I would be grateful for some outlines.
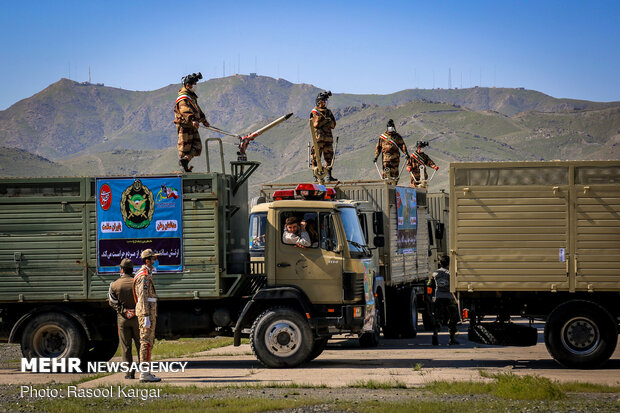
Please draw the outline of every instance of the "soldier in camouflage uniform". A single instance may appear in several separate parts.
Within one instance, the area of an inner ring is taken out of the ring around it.
[[[402,137],[395,130],[394,122],[391,118],[387,124],[387,131],[380,135],[375,151],[373,162],[376,163],[380,153],[383,155],[383,179],[397,179],[399,173],[400,153],[401,151],[408,156],[408,153],[406,145]]]
[[[158,258],[159,254],[155,254],[152,249],[146,249],[141,254],[144,264],[135,275],[133,282],[133,291],[136,304],[136,313],[140,330],[140,362],[151,362],[151,350],[154,344],[155,338],[157,311],[157,297],[152,277],[152,270],[155,262]],[[140,377],[140,382],[157,382],[162,380],[149,372],[141,372]]]
[[[338,180],[332,176],[332,164],[334,155],[332,130],[336,125],[336,121],[333,114],[326,106],[328,97],[331,96],[331,91],[319,93],[316,99],[316,107],[312,109],[310,117],[312,122],[312,126],[315,130],[315,134],[319,151],[318,158],[320,162],[321,154],[325,161],[329,182]],[[314,152],[314,145],[311,150],[313,166],[317,167],[317,157]]]
[[[206,127],[210,126],[198,104],[198,98],[195,92],[192,90],[194,86],[202,77],[201,73],[195,74],[196,73],[183,77],[183,86],[178,92],[178,97],[175,103],[174,110],[175,118],[174,122],[177,126],[178,140],[177,146],[179,157],[179,165],[183,168],[185,172],[191,172],[194,168],[188,166],[190,161],[195,157],[200,155],[202,151],[202,144],[198,130],[200,122]]]
[[[407,169],[411,174],[411,187],[418,187],[418,186],[426,188],[426,182],[428,179],[428,174],[426,168],[424,170],[424,181],[421,181],[420,169],[420,165],[424,165],[426,167],[431,167],[437,171],[439,168],[428,155],[424,154],[424,148],[429,145],[428,142],[422,141],[418,141],[416,144],[416,151],[410,154]]]

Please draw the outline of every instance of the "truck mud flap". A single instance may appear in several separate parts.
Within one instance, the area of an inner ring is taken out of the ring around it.
[[[472,326],[468,329],[468,339],[473,342],[490,345],[507,346],[518,346],[523,347],[536,345],[538,340],[538,332],[536,328],[527,326],[519,325],[512,323],[480,323]]]

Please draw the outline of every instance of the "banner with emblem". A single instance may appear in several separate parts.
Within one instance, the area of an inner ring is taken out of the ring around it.
[[[97,203],[96,207],[97,225],[97,257],[98,273],[118,272],[120,263],[123,258],[130,258],[136,266],[142,266],[140,255],[143,250],[151,249],[160,254],[156,267],[157,271],[174,272],[182,272],[182,181],[180,176],[170,177],[124,178],[96,178]]]
[[[416,192],[414,188],[396,187],[395,191],[397,211],[397,252],[404,254],[414,253],[416,251],[417,243],[417,205]]]

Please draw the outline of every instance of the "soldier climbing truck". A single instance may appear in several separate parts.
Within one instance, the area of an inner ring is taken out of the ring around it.
[[[109,360],[117,349],[116,316],[106,303],[108,286],[117,276],[118,262],[124,257],[137,258],[140,250],[151,247],[162,254],[154,279],[159,299],[156,337],[161,338],[204,336],[216,333],[234,335],[234,344],[239,346],[242,336],[249,334],[251,346],[257,358],[267,367],[292,367],[310,361],[322,352],[331,334],[372,331],[375,313],[372,286],[373,260],[363,238],[354,202],[326,200],[327,192],[321,187],[300,187],[296,192],[306,199],[274,201],[266,209],[267,242],[261,241],[267,258],[261,263],[250,263],[248,232],[248,197],[247,180],[260,164],[249,161],[231,161],[231,174],[225,173],[223,155],[221,159],[221,172],[211,172],[206,147],[208,172],[166,177],[113,178],[13,178],[0,180],[0,340],[21,344],[23,357],[78,357],[84,360]],[[318,234],[314,248],[300,248],[282,243],[285,219],[310,210]],[[177,217],[157,218],[158,214],[172,208],[179,207]],[[148,228],[152,230],[145,238],[125,236]],[[119,202],[122,215],[117,218],[106,218]],[[181,229],[178,238],[165,235]]]
[[[617,345],[620,315],[620,161],[557,161],[553,162],[534,162],[452,163],[450,169],[450,192],[428,193],[422,188],[402,188],[385,181],[348,181],[329,186],[337,199],[348,199],[357,205],[358,216],[377,271],[374,283],[378,327],[360,336],[361,345],[375,345],[379,329],[388,337],[411,337],[415,334],[419,310],[426,330],[432,328],[427,297],[423,293],[423,283],[435,267],[438,255],[451,254],[451,289],[459,300],[464,317],[469,319],[469,339],[483,344],[528,346],[537,344],[538,336],[536,328],[511,322],[515,318],[544,321],[544,341],[551,356],[564,367],[591,368],[600,366],[611,357]],[[261,196],[268,197],[291,186],[286,184],[263,185]],[[252,223],[260,223],[261,205],[252,208]],[[261,249],[251,249],[253,260],[260,261]],[[260,232],[259,227],[251,223],[249,231]],[[407,220],[417,224],[407,228]]]

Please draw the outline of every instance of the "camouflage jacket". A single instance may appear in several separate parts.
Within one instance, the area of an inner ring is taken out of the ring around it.
[[[136,304],[136,316],[143,316],[156,317],[157,313],[157,296],[151,274],[151,272],[148,267],[144,265],[138,271],[135,276],[133,282],[133,287],[134,297]]]
[[[417,176],[419,176],[419,169],[420,165],[424,165],[432,168],[436,168],[436,164],[435,164],[430,157],[423,152],[418,152],[417,150],[411,154],[408,163],[408,170],[413,173]],[[428,177],[428,173],[425,169],[425,179],[429,178]]]
[[[375,155],[376,159],[382,152],[384,161],[387,160],[398,159],[401,151],[405,154],[407,153],[407,149],[403,139],[397,132],[385,132],[379,136],[379,139],[375,149]]]
[[[315,132],[317,140],[320,141],[332,142],[333,140],[332,129],[334,129],[336,125],[336,121],[332,113],[329,109],[325,108],[321,108],[315,107],[311,112],[310,119],[311,117],[312,124],[315,129]]]
[[[193,91],[184,87],[179,90],[177,99],[175,103],[174,110],[175,117],[174,122],[176,124],[183,127],[193,127],[192,122],[197,121],[195,122],[203,123],[207,121],[204,113],[203,113],[198,104],[198,97]]]

